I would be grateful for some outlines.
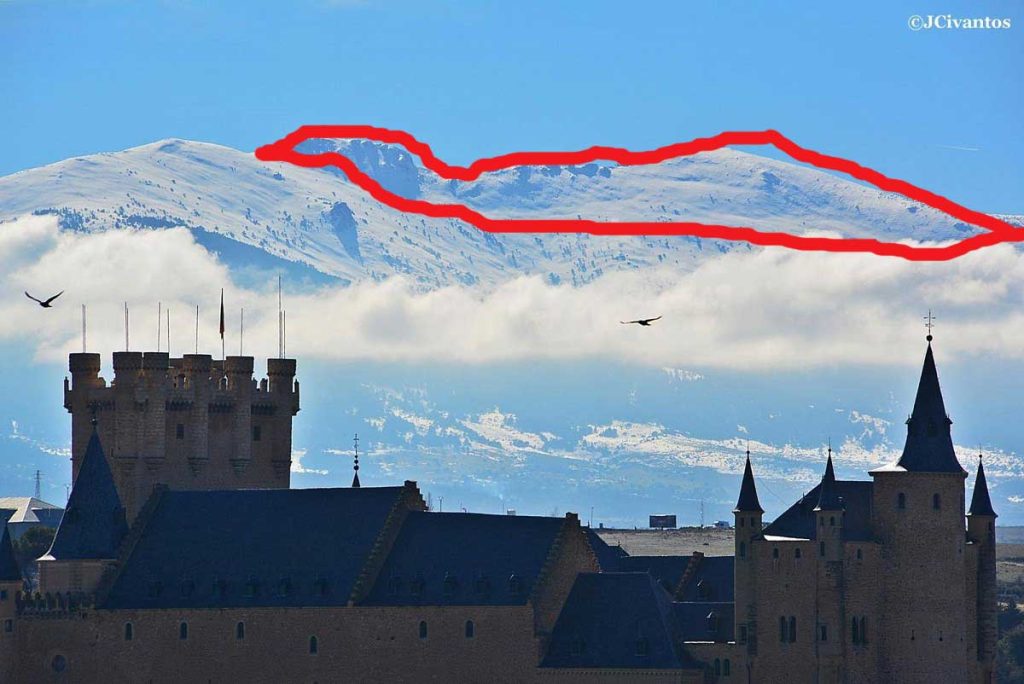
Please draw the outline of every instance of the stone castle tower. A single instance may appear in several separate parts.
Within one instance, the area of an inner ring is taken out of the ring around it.
[[[736,510],[735,609],[737,647],[744,644],[750,681],[885,682],[992,682],[994,675],[997,621],[995,557],[995,519],[983,467],[979,464],[970,509],[965,511],[965,473],[955,453],[929,336],[923,367],[901,457],[896,462],[871,471],[872,481],[837,480],[830,449],[821,483],[761,530],[761,509],[748,456]]]
[[[72,415],[72,479],[77,479],[93,429],[94,421],[130,525],[156,485],[165,485],[176,490],[262,488],[288,488],[290,477],[292,419],[299,409],[299,383],[295,380],[296,360],[271,357],[267,362],[267,376],[258,383],[253,379],[254,359],[248,356],[231,356],[215,361],[207,354],[187,354],[180,358],[170,358],[167,352],[114,352],[113,357],[114,380],[108,384],[100,375],[100,354],[76,353],[69,355],[70,381],[65,380],[64,406]]]

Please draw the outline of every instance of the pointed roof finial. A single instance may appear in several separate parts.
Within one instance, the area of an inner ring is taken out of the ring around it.
[[[353,464],[354,476],[352,486],[354,488],[360,488],[360,484],[358,472],[359,470],[359,451],[358,453],[359,438],[357,432],[354,436],[354,466]]]
[[[836,490],[836,480],[833,466],[831,445],[829,439],[826,469],[820,485],[818,502],[814,510],[816,511],[827,510],[838,510],[842,508],[842,504],[838,497]]]
[[[968,515],[977,516],[986,516],[997,517],[991,503],[982,461],[982,454],[979,452],[979,461],[976,479],[970,507]]]
[[[749,447],[748,445],[746,456],[745,469],[741,485],[741,489],[738,501],[734,509],[734,513],[743,512],[752,512],[763,513],[763,509],[760,504],[757,493],[751,465]]]
[[[932,347],[929,342],[926,352],[913,409],[907,424],[907,437],[903,451],[897,465],[909,472],[937,472],[964,473],[955,454],[950,431],[951,421],[947,415],[941,391]]]
[[[928,333],[926,337],[926,341],[930,343],[933,339],[932,330],[934,326],[934,322],[935,318],[932,314],[930,308],[927,315],[923,318],[926,322],[926,326]]]

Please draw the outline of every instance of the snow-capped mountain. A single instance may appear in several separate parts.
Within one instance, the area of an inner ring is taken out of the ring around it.
[[[689,270],[707,249],[713,253],[750,247],[746,245],[689,238],[597,237],[585,235],[490,235],[457,221],[429,219],[397,212],[371,198],[336,171],[260,162],[250,153],[208,143],[168,139],[119,152],[80,157],[0,178],[0,222],[29,213],[58,215],[62,228],[78,231],[187,227],[203,245],[218,252],[229,264],[289,266],[313,277],[351,281],[378,280],[404,273],[426,289],[453,283],[491,285],[520,274],[541,274],[553,283],[583,284],[609,271],[665,264]],[[341,149],[392,191],[437,202],[459,201],[493,216],[662,221],[690,220],[792,232],[827,231],[850,236],[938,241],[964,237],[976,230],[924,205],[817,170],[730,149],[635,168],[596,163],[575,167],[516,168],[490,174],[473,183],[446,182],[423,168],[404,149],[363,141],[320,141],[307,142],[305,151]]]

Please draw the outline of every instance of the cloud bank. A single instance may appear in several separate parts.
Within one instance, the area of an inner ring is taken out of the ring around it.
[[[963,354],[992,354],[1018,359],[1024,352],[1018,341],[1024,337],[1024,261],[1014,247],[1002,245],[946,263],[914,263],[865,255],[799,253],[779,248],[710,256],[690,272],[663,270],[608,274],[585,286],[552,285],[539,277],[519,277],[489,289],[455,286],[424,292],[400,278],[286,294],[289,355],[328,360],[483,363],[540,359],[614,359],[667,368],[786,369],[832,365],[918,363],[924,311],[936,311],[944,361]],[[234,286],[227,268],[182,229],[87,234],[58,231],[54,217],[32,215],[0,226],[0,339],[32,343],[40,360],[63,363],[66,352],[81,350],[81,303],[88,304],[88,348],[103,352],[124,347],[123,302],[130,304],[132,349],[156,348],[158,300],[171,311],[171,353],[191,352],[195,346],[195,306],[200,305],[199,351],[220,353],[217,329],[220,288],[227,290],[227,353],[239,353],[239,309],[245,308],[245,353],[267,357],[277,353],[276,293],[271,281],[263,291]],[[23,289],[44,297],[66,289],[56,308],[44,311],[23,296]],[[620,325],[619,320],[660,315],[665,318],[649,328]]]

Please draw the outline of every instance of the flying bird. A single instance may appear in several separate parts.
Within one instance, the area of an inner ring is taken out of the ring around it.
[[[637,324],[643,326],[650,326],[652,322],[656,321],[661,319],[663,317],[660,315],[654,318],[640,319],[629,321],[620,321],[621,324]]]
[[[25,294],[28,298],[38,303],[41,307],[46,308],[52,308],[52,302],[60,296],[65,291],[62,291],[44,301],[36,298],[31,295],[26,291]]]

